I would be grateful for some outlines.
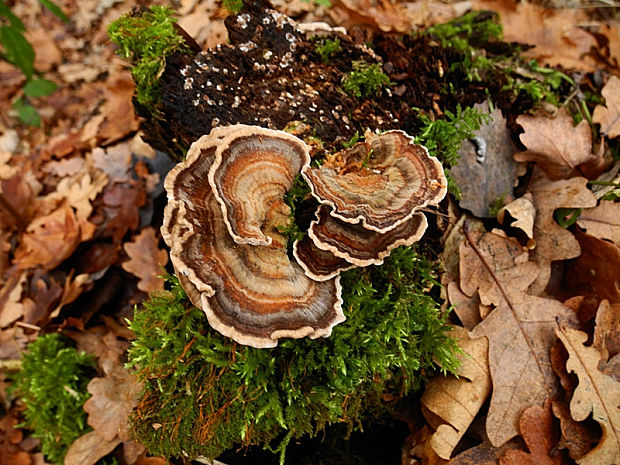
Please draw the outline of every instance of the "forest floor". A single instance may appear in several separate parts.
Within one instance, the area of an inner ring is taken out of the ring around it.
[[[416,397],[418,418],[405,418],[395,429],[369,428],[386,442],[373,445],[373,461],[385,449],[384,463],[420,464],[620,464],[620,4],[606,1],[585,4],[568,2],[522,3],[510,1],[468,0],[458,2],[337,0],[330,6],[295,0],[273,2],[275,8],[299,22],[323,21],[346,28],[352,36],[371,41],[376,32],[399,35],[450,21],[473,9],[499,12],[504,41],[531,45],[523,53],[539,67],[517,70],[525,76],[551,74],[564,82],[559,101],[544,99],[532,110],[531,95],[480,108],[492,117],[476,134],[485,141],[486,153],[497,153],[496,162],[479,163],[480,147],[465,140],[459,152],[462,160],[450,171],[463,193],[459,202],[453,196],[442,204],[442,296],[453,309],[454,334],[466,353],[457,376],[435,376]],[[74,340],[78,348],[96,356],[99,377],[89,384],[88,424],[95,429],[81,436],[70,449],[66,465],[87,465],[112,454],[117,464],[160,465],[168,461],[147,455],[142,446],[130,440],[121,421],[135,405],[135,390],[123,364],[133,334],[125,322],[150,293],[163,289],[162,268],[168,264],[168,253],[159,233],[165,197],[161,181],[170,163],[141,139],[140,123],[131,100],[135,90],[128,63],[119,58],[106,32],[109,24],[138,5],[170,3],[133,0],[57,0],[70,22],[65,23],[35,0],[4,1],[25,26],[25,36],[34,48],[36,73],[58,85],[48,96],[24,95],[25,76],[18,68],[0,58],[0,465],[44,465],[39,439],[22,426],[24,404],[10,389],[24,349],[43,334],[60,332]],[[174,4],[180,26],[205,50],[228,41],[223,19],[230,13],[216,0],[177,0]],[[446,104],[429,83],[418,106],[435,118],[446,117]],[[230,457],[230,463],[268,463],[262,452]],[[487,90],[474,87],[456,103],[468,106]],[[21,113],[36,125],[21,122],[17,101],[29,103],[37,113]],[[391,92],[406,92],[404,84]]]

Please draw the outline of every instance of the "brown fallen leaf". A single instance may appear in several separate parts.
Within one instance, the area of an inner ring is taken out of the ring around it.
[[[111,441],[117,437],[124,441],[129,440],[126,421],[129,413],[137,404],[139,395],[141,391],[141,385],[133,375],[119,365],[114,371],[103,378],[95,378],[90,381],[87,388],[92,395],[84,404],[84,409],[88,414],[88,423],[96,431],[98,435],[106,441]]]
[[[593,122],[599,124],[601,133],[611,138],[620,137],[620,79],[616,76],[612,76],[603,88],[601,92],[605,100],[605,106],[599,105],[595,108],[592,117]]]
[[[589,72],[595,71],[600,65],[590,53],[592,49],[597,47],[597,42],[594,36],[577,25],[588,20],[583,10],[576,8],[549,9],[530,2],[515,2],[511,0],[475,0],[474,9],[485,9],[498,12],[503,29],[504,40],[535,45],[532,49],[525,51],[523,55],[527,58],[536,60],[540,63],[551,66],[561,66],[567,69],[577,69]]]
[[[538,405],[558,392],[557,380],[550,364],[549,349],[555,339],[554,330],[557,317],[573,324],[574,318],[572,311],[556,300],[526,294],[527,287],[537,278],[538,267],[518,250],[514,240],[491,233],[468,235],[461,246],[461,286],[466,293],[477,290],[483,303],[493,304],[497,307],[469,333],[474,338],[485,336],[489,341],[489,362],[493,385],[493,390],[485,427],[492,445],[499,446],[518,434],[519,419],[524,410],[533,405]]]
[[[107,184],[108,180],[106,174],[100,174],[94,180],[89,173],[85,173],[81,176],[73,178],[65,178],[60,181],[57,187],[57,192],[64,197],[66,197],[68,203],[76,209],[76,213],[78,220],[87,220],[92,212],[92,207],[91,203]]]
[[[32,461],[29,453],[21,449],[19,445],[23,437],[23,430],[15,428],[19,422],[17,418],[12,413],[8,413],[0,419],[0,465],[31,465]]]
[[[155,231],[151,226],[143,229],[133,242],[125,243],[124,248],[131,260],[122,263],[122,268],[128,272],[139,278],[138,288],[143,291],[149,293],[158,290],[163,290],[164,285],[164,281],[160,276],[162,273],[162,267],[165,266],[168,260],[168,254],[166,250],[157,248],[159,240],[156,236]]]
[[[539,170],[535,170],[528,190],[532,193],[533,201],[537,208],[537,213],[534,225],[534,237],[536,244],[530,255],[531,260],[538,264],[540,268],[540,273],[530,288],[530,293],[534,295],[541,295],[547,286],[551,275],[551,262],[556,261],[578,257],[581,252],[578,242],[570,231],[558,225],[553,216],[556,209],[561,208],[583,208],[594,207],[597,201],[595,196],[587,187],[587,182],[585,178],[577,177],[566,180],[552,182]]]
[[[595,163],[596,155],[592,154],[592,144],[590,128],[588,122],[584,120],[574,127],[572,118],[566,109],[562,108],[557,113],[555,117],[521,115],[517,117],[517,122],[525,131],[520,137],[521,142],[526,146],[527,151],[514,154],[515,159],[522,162],[531,161],[536,162],[552,180],[564,179],[581,174],[579,166],[588,163]]]
[[[503,225],[507,214],[514,219],[509,225],[510,227],[521,229],[527,236],[531,240],[534,236],[534,232],[533,232],[536,214],[536,208],[533,203],[533,198],[531,192],[526,192],[523,196],[511,202],[503,207],[498,214],[498,221]]]
[[[121,71],[117,71],[113,73],[106,83],[106,92],[107,100],[102,111],[105,116],[105,119],[99,128],[97,135],[97,140],[101,141],[99,145],[107,145],[122,138],[131,133],[137,131],[139,123],[134,111],[134,107],[132,103],[132,98],[135,87],[133,80],[128,70],[124,69]]]
[[[405,32],[411,30],[411,24],[408,18],[407,11],[401,3],[393,3],[387,0],[334,0],[329,12],[337,24],[348,29],[356,25],[360,25],[385,32]]]
[[[26,271],[19,273],[13,273],[6,281],[0,289],[0,327],[5,328],[15,321],[22,317],[25,311],[25,307],[22,301],[22,296],[25,283],[26,285],[27,275]]]
[[[500,198],[503,204],[513,201],[513,189],[517,176],[517,170],[518,164],[514,161],[513,156],[517,149],[506,125],[506,121],[499,108],[495,108],[490,114],[491,121],[474,132],[476,140],[464,140],[459,151],[460,157],[456,165],[450,169],[450,173],[461,190],[461,199],[458,203],[461,207],[470,211],[477,217],[482,218],[490,217],[489,207]],[[479,110],[488,112],[488,104],[474,105]],[[484,155],[479,155],[479,150],[483,150]],[[484,148],[479,144],[484,144]]]
[[[449,461],[449,465],[497,465],[500,458],[505,451],[522,445],[520,438],[515,438],[498,447],[493,446],[489,441],[488,437],[484,437],[482,443],[459,454]]]
[[[64,460],[64,465],[93,465],[102,458],[106,456],[120,444],[121,440],[118,438],[108,441],[99,436],[96,431],[92,431],[81,436],[72,443],[68,450]]]
[[[620,248],[614,244],[583,233],[576,227],[574,235],[579,244],[581,251],[580,255],[566,264],[565,270],[564,287],[575,293],[582,294],[593,293],[599,300],[606,299],[613,303],[620,303]]]
[[[620,353],[620,303],[610,304],[607,300],[603,300],[600,304],[597,313],[592,346],[599,350],[601,357],[599,368],[603,372],[605,366],[609,360]]]
[[[583,210],[578,219],[577,224],[584,229],[591,235],[601,239],[606,239],[611,241],[620,247],[620,203],[602,200],[597,207]]]
[[[620,384],[598,370],[598,365],[601,357],[599,352],[596,348],[584,346],[588,338],[586,333],[570,328],[558,326],[555,332],[566,348],[569,354],[567,369],[577,374],[579,378],[579,383],[573,395],[570,405],[572,417],[578,421],[583,421],[591,414],[601,427],[603,435],[598,445],[584,456],[577,459],[578,465],[588,465],[613,464],[620,463]]]
[[[600,435],[598,435],[584,423],[575,421],[570,414],[570,409],[568,401],[552,400],[552,409],[554,416],[560,420],[561,436],[558,446],[559,449],[567,449],[571,458],[576,459],[587,454],[600,439]]]
[[[478,295],[469,296],[462,292],[457,281],[451,281],[447,287],[447,295],[449,303],[454,307],[454,310],[465,329],[471,330],[482,320],[480,308],[481,304]],[[485,315],[490,313],[486,310]]]
[[[73,209],[64,201],[58,208],[48,215],[34,219],[28,226],[15,253],[14,264],[23,269],[40,266],[46,269],[54,268],[71,255],[76,248],[80,240],[80,227]]]
[[[454,327],[452,335],[458,342],[460,348],[464,351],[464,355],[459,357],[461,364],[456,373],[458,377],[452,375],[444,376],[438,375],[427,384],[421,399],[422,404],[426,410],[431,412],[440,420],[440,424],[436,424],[427,416],[427,420],[436,431],[430,439],[430,445],[437,455],[444,459],[450,459],[453,450],[465,433],[485,401],[491,390],[491,382],[488,364],[488,342],[483,338],[471,340],[464,328]]]
[[[499,461],[499,465],[562,465],[564,462],[561,454],[556,454],[553,458],[549,454],[555,446],[558,438],[555,438],[553,419],[551,412],[551,403],[546,400],[544,406],[532,406],[525,410],[521,416],[519,426],[521,434],[529,451],[529,452],[513,449],[507,450]]]

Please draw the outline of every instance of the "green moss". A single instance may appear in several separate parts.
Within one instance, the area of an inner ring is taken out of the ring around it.
[[[299,228],[296,219],[296,210],[298,205],[310,195],[310,188],[302,176],[299,173],[294,180],[291,189],[285,194],[284,199],[285,203],[289,206],[290,210],[289,223],[284,227],[280,228],[280,232],[287,236],[289,245],[290,245],[297,240],[301,240],[306,233]]]
[[[22,369],[16,376],[14,388],[26,406],[24,413],[26,426],[34,431],[33,436],[41,439],[41,449],[47,461],[61,465],[68,449],[75,439],[91,429],[86,423],[87,415],[82,406],[90,395],[85,388],[94,374],[94,358],[84,353],[79,353],[57,334],[49,334],[40,337],[28,346],[28,352],[23,355]]]
[[[112,42],[117,45],[119,54],[129,61],[133,66],[131,71],[136,85],[136,95],[138,103],[152,108],[157,104],[160,98],[158,80],[165,67],[165,59],[173,53],[186,51],[188,48],[184,40],[176,31],[174,27],[175,20],[171,9],[160,6],[152,6],[140,14],[123,16],[109,25],[108,34]]]
[[[329,338],[284,340],[274,349],[257,349],[239,345],[210,328],[203,312],[190,304],[176,279],[171,279],[171,290],[151,297],[137,313],[131,326],[137,335],[129,353],[130,363],[136,366],[145,385],[142,399],[131,420],[132,433],[154,454],[168,456],[181,455],[215,457],[228,448],[256,444],[270,447],[284,459],[287,442],[305,435],[316,435],[329,424],[340,423],[349,431],[360,426],[363,420],[373,418],[389,409],[386,398],[401,398],[408,392],[418,387],[425,376],[434,371],[436,361],[443,372],[456,368],[455,345],[448,335],[448,329],[430,290],[436,286],[436,266],[413,247],[395,249],[383,266],[352,270],[342,275],[343,296],[346,321],[336,326]]]
[[[236,14],[240,12],[243,8],[243,0],[222,0],[222,3],[225,8],[228,9],[231,13]]]
[[[339,52],[340,50],[340,38],[330,39],[323,37],[315,37],[315,50],[320,54],[321,58],[324,63],[328,63],[331,56]]]
[[[350,95],[358,99],[371,97],[380,95],[382,89],[391,85],[389,78],[382,70],[380,64],[376,63],[369,63],[363,61],[353,61],[352,66],[352,70],[343,77],[342,82],[343,89]]]

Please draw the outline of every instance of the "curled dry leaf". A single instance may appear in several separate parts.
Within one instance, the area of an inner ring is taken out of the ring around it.
[[[531,240],[534,236],[534,225],[536,214],[536,207],[534,206],[532,194],[528,191],[526,194],[503,207],[498,214],[498,221],[503,224],[507,213],[514,219],[508,226],[521,229]]]
[[[602,200],[597,207],[584,210],[580,215],[577,224],[584,229],[591,235],[601,239],[606,239],[611,241],[620,247],[620,203]]]
[[[537,163],[551,179],[556,180],[569,178],[580,173],[579,166],[588,163],[596,163],[596,155],[592,154],[592,145],[590,128],[588,122],[584,120],[574,127],[572,118],[566,109],[561,108],[555,117],[520,115],[517,119],[517,123],[523,127],[525,132],[520,136],[520,140],[526,147],[528,151],[516,153],[513,157],[518,161],[532,161]]]
[[[599,306],[596,317],[596,323],[592,345],[600,351],[601,355],[601,362],[599,367],[604,373],[607,364],[612,357],[617,356],[620,352],[620,303],[610,304],[607,300],[603,300]],[[620,373],[616,373],[615,379],[619,381]]]
[[[453,335],[464,353],[460,358],[461,364],[457,371],[458,377],[452,375],[444,376],[437,376],[428,383],[421,399],[422,405],[441,420],[440,424],[434,426],[436,431],[430,439],[430,445],[438,456],[444,459],[449,459],[455,447],[467,430],[469,426],[485,401],[491,389],[491,382],[488,364],[488,343],[485,338],[470,339],[465,329],[460,327],[454,327]],[[430,424],[432,418],[427,418]]]
[[[601,440],[596,447],[577,460],[578,465],[595,465],[620,463],[620,384],[610,377],[600,372],[598,366],[601,357],[599,351],[593,347],[588,347],[584,345],[588,337],[586,333],[571,328],[561,327],[556,327],[556,333],[566,348],[569,354],[567,369],[575,373],[579,378],[579,383],[573,395],[570,405],[572,417],[578,421],[583,421],[591,414],[600,425],[603,432]]]
[[[557,454],[553,457],[549,456],[557,441],[554,436],[553,417],[551,413],[551,405],[549,401],[546,401],[543,407],[539,406],[532,406],[525,410],[521,416],[519,426],[521,434],[529,451],[529,452],[513,449],[507,450],[499,461],[499,465],[563,465],[562,454]]]
[[[493,385],[493,391],[486,424],[487,434],[492,444],[498,446],[517,435],[520,416],[525,409],[533,405],[539,405],[557,392],[556,378],[550,366],[549,349],[555,338],[554,331],[556,318],[573,321],[573,312],[558,301],[526,294],[527,287],[537,278],[538,270],[536,264],[527,261],[527,255],[521,252],[516,241],[490,233],[483,234],[468,234],[461,246],[460,256],[461,270],[461,287],[465,293],[478,292],[483,303],[493,304],[496,308],[469,333],[474,338],[484,336],[489,339],[489,362]]]
[[[458,163],[449,171],[461,190],[460,206],[471,211],[477,218],[490,217],[489,208],[494,202],[501,198],[504,204],[513,200],[513,189],[516,180],[518,164],[513,160],[513,155],[517,150],[506,125],[506,121],[498,107],[490,115],[491,121],[474,132],[476,138],[472,140],[465,140],[459,150],[460,158]],[[475,105],[480,111],[485,111],[488,105]]]
[[[557,224],[553,216],[556,209],[561,208],[587,208],[596,206],[596,197],[587,187],[587,182],[585,178],[577,177],[566,180],[552,182],[540,171],[535,171],[529,189],[533,197],[533,201],[537,208],[537,213],[534,225],[534,238],[537,244],[530,256],[532,260],[540,266],[540,273],[530,289],[530,294],[539,295],[543,293],[549,281],[551,274],[551,262],[578,257],[581,252],[578,241],[574,238],[571,232]]]
[[[620,136],[620,79],[616,76],[612,76],[603,88],[601,93],[605,99],[605,106],[599,105],[595,108],[592,118],[593,122],[600,124],[600,129],[601,133],[611,138]]]
[[[155,234],[155,230],[151,227],[146,227],[135,238],[133,242],[129,242],[124,245],[124,248],[131,260],[122,263],[123,269],[139,278],[138,288],[143,291],[149,293],[158,290],[163,290],[164,282],[160,276],[162,273],[162,267],[165,266],[168,260],[168,254],[166,250],[159,249],[158,244],[159,241]]]

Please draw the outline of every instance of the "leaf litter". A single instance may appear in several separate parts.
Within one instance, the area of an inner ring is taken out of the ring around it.
[[[618,21],[591,21],[583,9],[551,10],[535,3],[475,1],[474,6],[499,11],[505,39],[533,45],[525,55],[575,75],[603,70],[600,86],[582,81],[583,86],[603,95],[591,111],[595,132],[585,119],[576,124],[568,102],[554,114],[503,115],[496,109],[479,135],[495,155],[481,168],[475,143],[464,143],[460,166],[471,171],[455,179],[464,186],[461,206],[485,221],[458,233],[451,258],[454,276],[446,280],[447,296],[466,329],[455,330],[466,354],[458,378],[438,376],[428,383],[422,397],[426,419],[414,447],[403,457],[423,463],[482,464],[551,463],[618,463],[620,350],[618,326],[620,247],[618,196],[598,201],[590,185],[608,165],[603,150],[618,144],[620,114],[619,46]],[[130,74],[106,40],[105,26],[139,2],[58,1],[74,22],[70,32],[61,21],[43,13],[37,1],[15,2],[14,12],[24,20],[36,54],[35,67],[60,86],[55,93],[40,100],[43,129],[18,127],[5,116],[0,117],[0,191],[9,205],[0,205],[0,362],[19,360],[21,350],[42,331],[64,329],[82,349],[97,356],[100,373],[89,386],[92,397],[85,407],[93,430],[77,440],[66,458],[66,464],[93,464],[123,443],[123,463],[164,464],[161,458],[149,457],[127,438],[123,420],[134,405],[137,384],[121,362],[128,336],[122,324],[144,293],[163,288],[160,276],[168,254],[160,248],[152,197],[161,175],[149,169],[148,154],[136,146],[140,131],[131,100],[134,91]],[[303,2],[275,2],[277,7],[310,20],[330,20],[337,25],[372,31],[401,32],[455,18],[471,5],[418,2],[373,2],[349,0],[333,2],[333,8],[316,8]],[[204,47],[226,42],[222,8],[215,1],[181,1],[181,23]],[[20,414],[11,404],[0,421],[0,463],[25,464],[43,463],[24,430],[14,428]],[[0,115],[12,115],[11,101],[18,97],[23,81],[20,72],[0,61]],[[576,225],[558,225],[558,208],[577,214]],[[496,223],[488,206],[499,198],[504,209]],[[558,344],[567,351],[565,359],[553,354]],[[566,299],[582,299],[575,311]],[[527,162],[527,175],[515,166]],[[558,375],[554,364],[563,368],[565,379]],[[586,312],[584,298],[595,303]],[[462,213],[454,204],[455,223]],[[106,311],[82,312],[86,306]]]

